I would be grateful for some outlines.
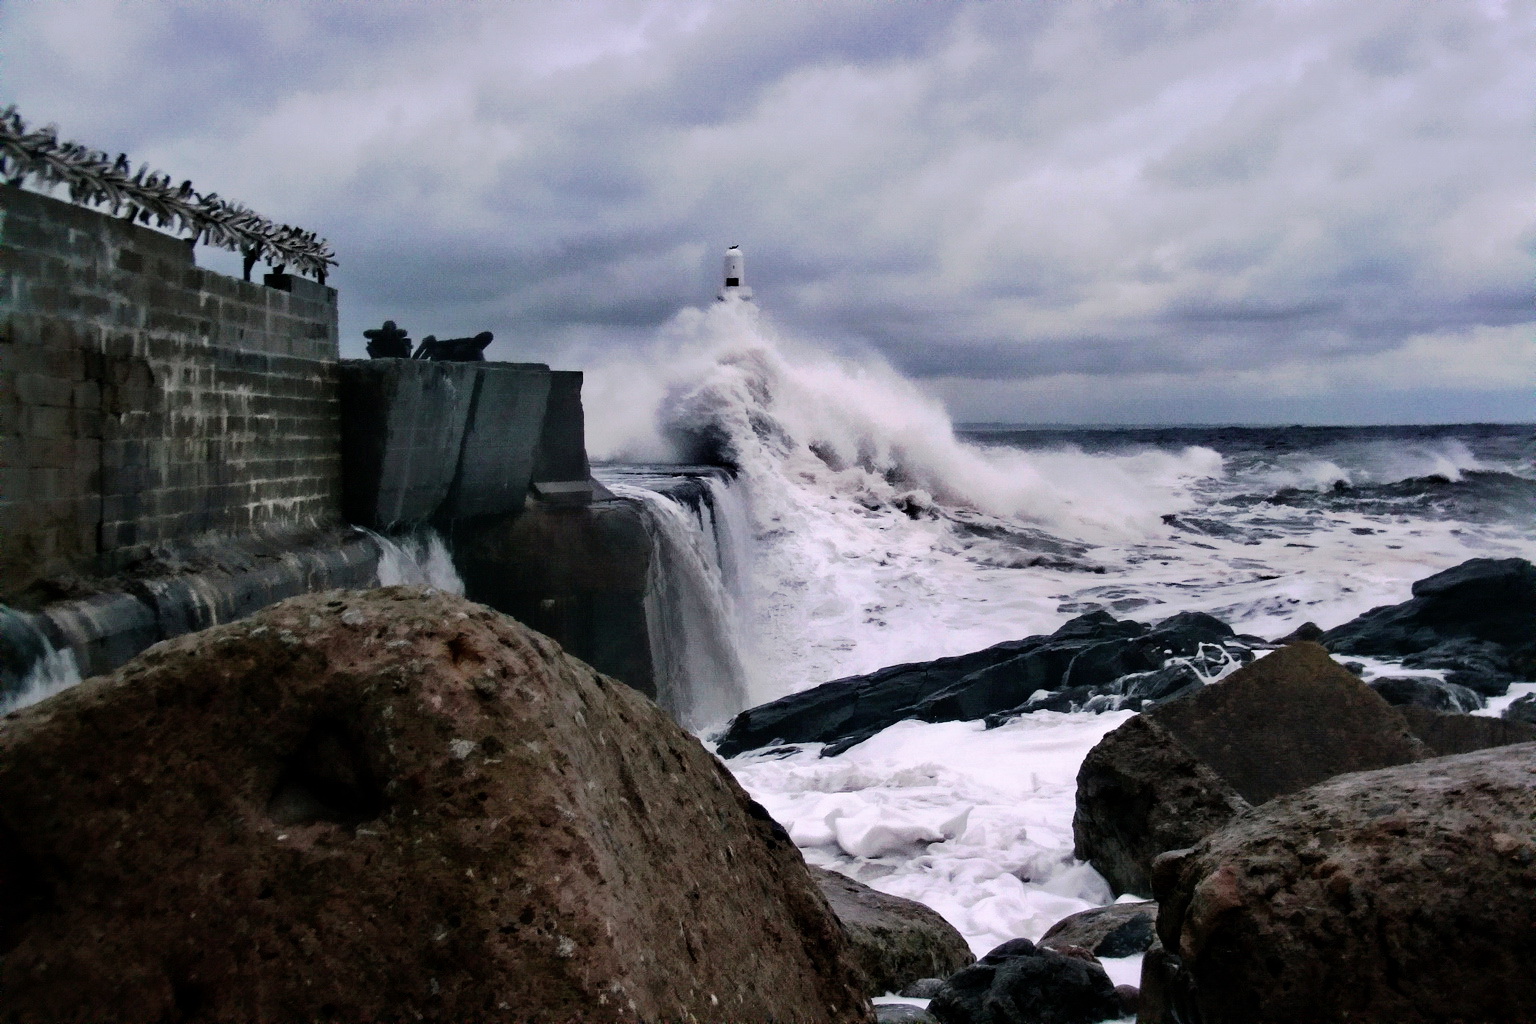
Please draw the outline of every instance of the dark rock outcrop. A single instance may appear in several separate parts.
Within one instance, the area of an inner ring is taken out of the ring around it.
[[[109,677],[98,678],[0,721],[0,978],[7,1021],[575,1020],[754,1019],[866,1021],[872,1018],[845,935],[788,837],[701,746],[640,695],[567,656],[549,640],[486,608],[428,590],[393,588],[295,598],[240,622],[161,644]]]
[[[1536,744],[1523,744],[1344,776],[1276,800],[1230,823],[1191,850],[1170,855],[1158,865],[1156,881],[1164,955],[1144,960],[1144,1020],[1242,1024],[1349,1021],[1355,1024],[1414,1024],[1451,1021],[1536,1021],[1536,988],[1529,967],[1536,952]]]
[[[1189,846],[1246,808],[1339,774],[1423,759],[1433,752],[1409,732],[1403,718],[1359,679],[1335,663],[1321,646],[1303,641],[1261,658],[1224,680],[1154,708],[1112,731],[1088,754],[1079,772],[1074,831],[1076,856],[1091,861],[1116,891],[1150,895],[1149,866],[1159,852]]]
[[[1397,707],[1414,706],[1439,711],[1466,713],[1486,706],[1486,699],[1469,688],[1427,677],[1411,676],[1396,676],[1373,679],[1369,685],[1388,703]]]
[[[950,977],[929,1004],[929,1012],[943,1024],[1086,1024],[1120,1017],[1121,1005],[1115,987],[1101,967],[1052,949],[1038,948],[1026,939],[1014,939],[997,947],[973,965]]]
[[[782,743],[824,742],[826,756],[834,755],[902,720],[912,718],[930,722],[989,719],[993,723],[1034,710],[1104,710],[1159,701],[1199,683],[1196,672],[1170,659],[1248,660],[1258,639],[1239,637],[1221,621],[1201,613],[1182,613],[1152,627],[1097,611],[1070,620],[1053,634],[1006,642],[979,652],[922,663],[892,666],[868,675],[836,680],[738,714],[720,740],[718,752],[725,757]]]
[[[1536,724],[1482,716],[1439,711],[1413,706],[1404,706],[1397,709],[1407,722],[1410,729],[1436,756],[1459,754],[1495,747],[1536,741]]]
[[[1190,752],[1148,714],[1143,713],[1109,733],[1086,756],[1077,777],[1076,807],[1073,822],[1076,857],[1091,861],[1115,891],[1149,895],[1151,890],[1148,873],[1152,859],[1165,850],[1189,846],[1250,806],[1232,786]]]
[[[1536,695],[1528,694],[1514,701],[1504,711],[1501,717],[1507,721],[1527,723],[1536,725]]]
[[[1153,900],[1136,903],[1114,904],[1074,914],[1054,924],[1038,942],[1041,947],[1059,949],[1065,946],[1075,946],[1088,949],[1100,957],[1118,958],[1145,952],[1154,941],[1157,905]]]
[[[830,906],[849,934],[854,954],[866,981],[864,991],[872,997],[901,990],[925,978],[946,977],[976,961],[963,936],[937,913],[920,903],[882,893],[842,874],[813,866],[809,869]]]
[[[1410,667],[1450,669],[1447,680],[1490,696],[1505,693],[1511,678],[1528,675],[1536,668],[1536,633],[1530,626],[1536,619],[1536,566],[1520,558],[1496,559],[1473,559],[1412,584],[1412,599],[1401,604],[1376,608],[1350,622],[1325,632],[1320,641],[1334,652],[1401,659]]]

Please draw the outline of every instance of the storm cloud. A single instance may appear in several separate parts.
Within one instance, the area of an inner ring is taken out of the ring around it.
[[[362,330],[390,316],[419,336],[496,331],[492,357],[578,365],[610,349],[642,347],[680,307],[710,301],[723,247],[740,242],[759,301],[784,330],[841,352],[876,352],[970,420],[1128,421],[1536,419],[1536,6],[1529,2],[1073,3],[754,3],[743,0],[492,4],[126,3],[0,2],[0,100],[67,137],[132,156],[330,239],[338,254],[345,354],[362,354]]]

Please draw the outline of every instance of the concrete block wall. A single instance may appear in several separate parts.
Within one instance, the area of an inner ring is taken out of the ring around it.
[[[344,509],[348,521],[381,530],[429,522],[443,525],[460,520],[519,513],[523,508],[531,481],[589,479],[589,468],[584,447],[580,372],[551,370],[544,364],[379,359],[342,361],[340,383],[343,427]]]
[[[336,292],[311,282],[279,276],[273,288],[198,269],[186,242],[108,215],[0,184],[0,601],[12,598],[42,576],[63,572],[111,572],[137,549],[210,532],[336,520],[340,515],[341,478]]]

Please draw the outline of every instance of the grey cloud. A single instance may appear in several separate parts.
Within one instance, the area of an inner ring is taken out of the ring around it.
[[[172,172],[328,235],[342,257],[343,331],[351,336],[386,309],[456,330],[508,329],[539,351],[637,344],[682,305],[709,301],[722,246],[742,243],[761,302],[795,334],[846,350],[871,347],[913,376],[1027,381],[1067,372],[1107,379],[1140,372],[1190,372],[1389,351],[1414,335],[1535,321],[1529,169],[1536,157],[1536,12],[1526,5],[1405,7],[1382,0],[1336,5],[758,3],[699,1],[558,5],[314,4],[103,5],[94,24],[49,5],[0,5],[0,100],[98,145],[177,158]]]

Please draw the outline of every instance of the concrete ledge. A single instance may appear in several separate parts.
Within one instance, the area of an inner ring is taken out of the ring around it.
[[[321,543],[236,566],[122,581],[122,590],[51,604],[32,614],[0,607],[0,624],[26,625],[58,649],[72,649],[83,676],[100,675],[116,668],[156,642],[244,617],[279,600],[313,591],[371,586],[376,574],[380,550],[368,535],[353,530],[330,543]],[[27,630],[0,628],[0,662],[7,664],[35,661],[36,651],[23,650]],[[12,671],[5,680],[13,690],[20,681]],[[231,547],[239,546],[239,538],[230,538]]]

